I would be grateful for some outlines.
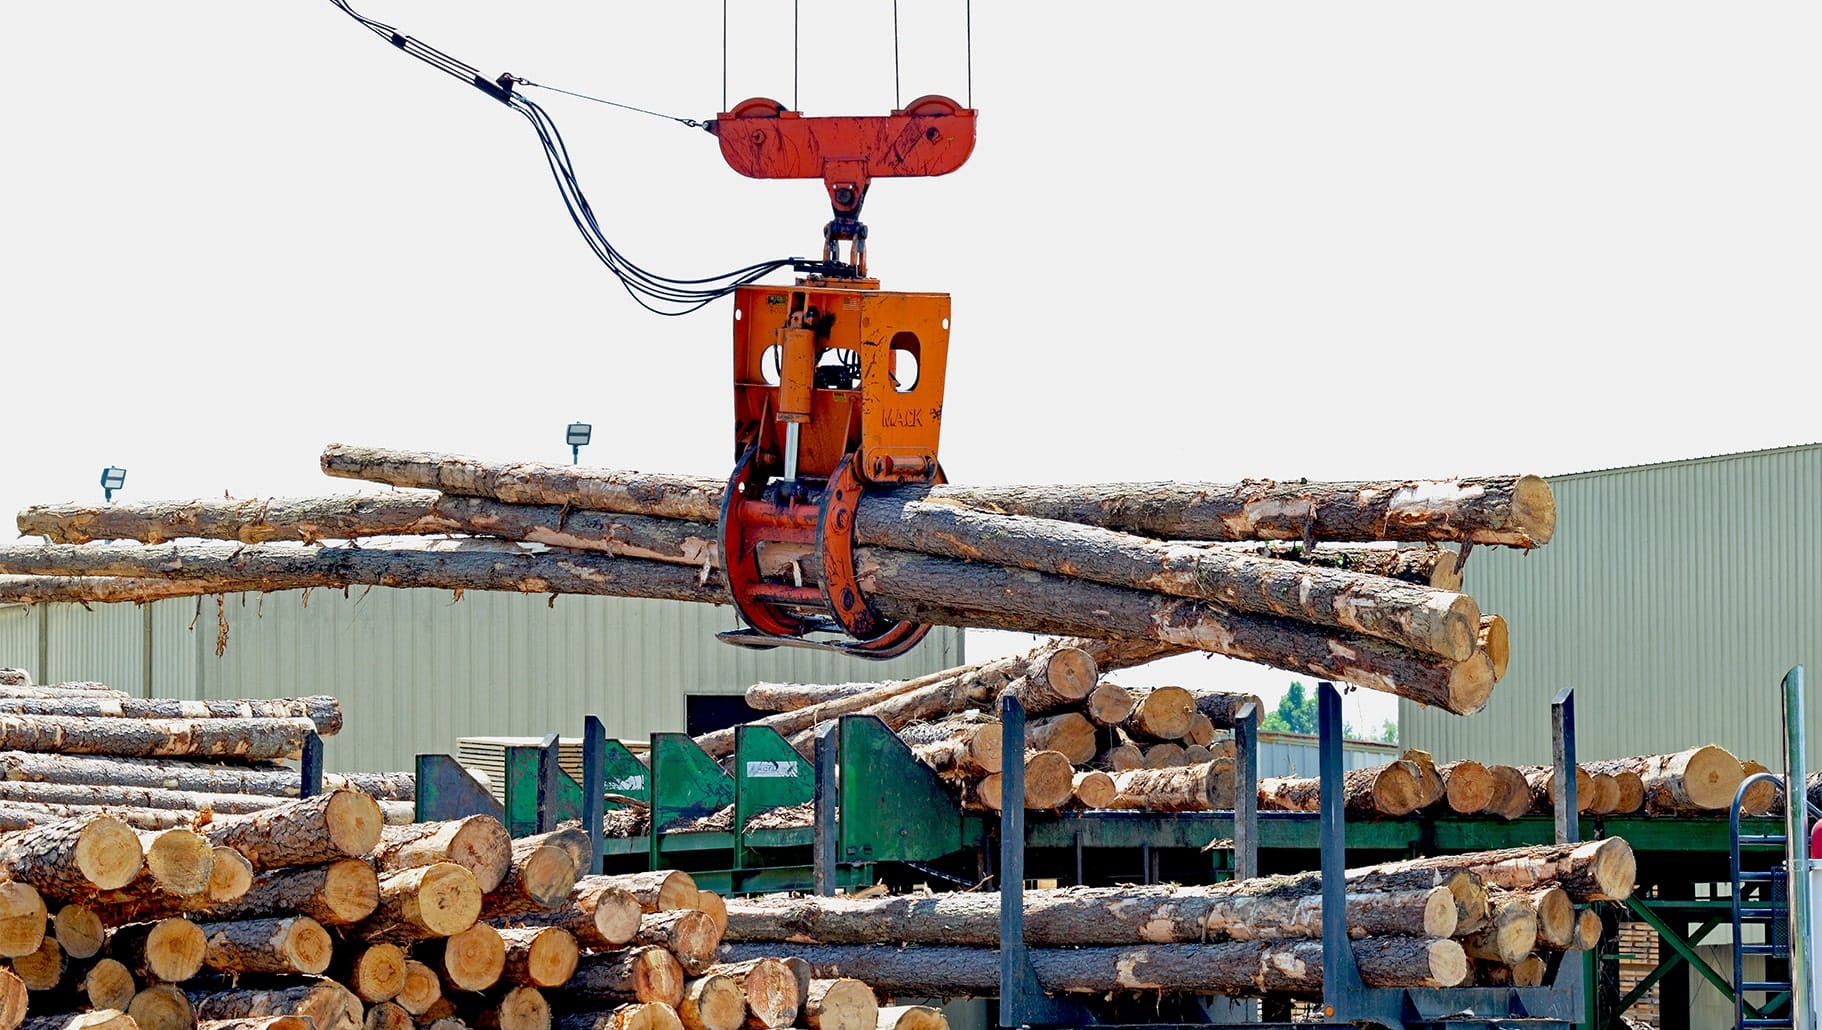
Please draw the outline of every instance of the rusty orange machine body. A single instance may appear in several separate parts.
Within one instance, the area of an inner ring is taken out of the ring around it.
[[[882,659],[901,654],[921,640],[929,627],[883,618],[872,608],[858,582],[853,557],[854,522],[862,492],[942,481],[938,454],[950,328],[949,295],[884,291],[866,273],[866,229],[857,216],[872,178],[944,174],[961,166],[973,148],[975,115],[944,98],[925,97],[886,117],[806,118],[765,99],[746,101],[714,123],[724,157],[735,170],[755,178],[823,178],[833,208],[821,261],[804,263],[811,273],[788,286],[745,285],[735,293],[733,332],[735,469],[722,505],[720,552],[735,605],[748,629],[721,635],[730,642],[756,648],[798,643]],[[845,640],[808,641],[808,633],[836,633]]]

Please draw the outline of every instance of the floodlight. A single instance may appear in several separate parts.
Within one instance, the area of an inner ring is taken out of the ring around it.
[[[572,448],[572,463],[579,463],[579,447],[589,444],[592,433],[592,424],[580,422],[574,422],[568,425],[566,433],[566,441]]]
[[[111,502],[113,492],[124,487],[127,470],[121,467],[110,466],[103,468],[100,479],[100,484],[104,489],[104,500]]]

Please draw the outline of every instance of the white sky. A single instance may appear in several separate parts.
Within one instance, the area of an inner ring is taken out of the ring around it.
[[[1418,477],[1583,470],[1814,441],[1822,227],[1821,6],[1802,3],[981,3],[972,11],[972,99],[982,118],[973,161],[949,178],[877,182],[867,204],[872,266],[887,288],[948,290],[955,298],[943,462],[955,482]],[[322,0],[9,5],[0,18],[0,61],[11,83],[0,181],[2,509],[99,495],[101,466],[128,467],[127,499],[330,493],[357,489],[316,471],[322,445],[335,441],[453,451],[497,459],[567,460],[563,424],[593,421],[590,464],[721,475],[731,462],[726,301],[687,319],[649,316],[594,262],[567,221],[527,123],[501,106],[395,51]],[[533,90],[564,131],[589,196],[613,244],[649,269],[689,278],[817,248],[827,209],[820,183],[747,181],[723,166],[711,136],[659,119]],[[481,67],[682,117],[709,118],[723,105],[721,4],[361,0],[356,8]],[[884,113],[895,104],[890,2],[805,2],[795,97],[806,114]],[[971,99],[962,0],[901,3],[900,100],[933,92]],[[791,3],[742,1],[732,13],[729,96],[792,99]],[[1276,693],[1292,676],[1189,657],[1156,674]],[[974,653],[1013,646],[995,634]]]

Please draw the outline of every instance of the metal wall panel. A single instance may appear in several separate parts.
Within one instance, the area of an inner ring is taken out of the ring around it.
[[[1319,745],[1316,737],[1298,734],[1278,733],[1260,733],[1258,772],[1259,777],[1316,777],[1319,769]],[[1347,740],[1343,742],[1342,763],[1345,770],[1381,765],[1396,759],[1403,749],[1397,745]]]
[[[77,605],[44,605],[44,616],[50,620],[46,668],[37,674],[44,683],[83,681],[102,682],[132,694],[142,694],[145,686],[144,657],[147,613],[144,608],[129,604],[92,605],[92,611]]]
[[[38,621],[41,616],[38,607],[8,604],[0,606],[0,667],[25,668],[37,681],[43,675],[39,667],[39,632]]]
[[[1501,762],[1546,762],[1550,754],[1549,703],[1561,687],[1576,688],[1579,755],[1589,758],[1668,752],[1710,742],[1778,769],[1782,764],[1780,679],[1792,665],[1803,664],[1812,683],[1822,679],[1822,444],[1551,478],[1559,519],[1553,542],[1527,555],[1503,549],[1477,549],[1468,562],[1465,587],[1485,612],[1502,614],[1510,623],[1511,666],[1485,711],[1467,719],[1401,701],[1401,737],[1442,760],[1468,757]],[[1811,738],[1822,730],[1822,703],[1812,699],[1807,708]]]
[[[612,735],[641,739],[654,730],[683,730],[686,693],[738,693],[755,680],[833,682],[911,677],[961,662],[961,632],[938,629],[910,655],[880,664],[801,648],[754,652],[720,644],[713,635],[734,625],[733,609],[685,603],[566,596],[549,605],[547,597],[474,592],[453,603],[447,591],[376,589],[369,591],[228,595],[220,612],[227,622],[227,648],[217,657],[218,615],[214,597],[205,599],[200,618],[194,601],[160,601],[155,610],[154,687],[158,697],[248,697],[330,693],[342,699],[348,730],[325,744],[330,769],[407,769],[418,752],[450,752],[459,736],[578,734],[584,714],[600,715]]]

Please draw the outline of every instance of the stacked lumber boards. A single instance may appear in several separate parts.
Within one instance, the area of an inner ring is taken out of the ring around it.
[[[1594,946],[1600,921],[1586,906],[1629,897],[1637,873],[1631,849],[1621,838],[1403,861],[1347,872],[1346,919],[1361,977],[1372,987],[1449,987],[1479,983],[1538,984],[1565,952]],[[1310,873],[1197,887],[1171,886],[1084,888],[1025,892],[1024,927],[1039,982],[1048,992],[1178,992],[1233,996],[1319,996],[1322,986],[1320,876]],[[809,962],[813,974],[859,976],[883,993],[937,996],[998,993],[999,896],[991,892],[858,899],[805,897],[728,901],[727,954],[734,959],[783,949]]]
[[[343,729],[342,708],[335,697],[217,700],[139,698],[94,682],[34,685],[21,670],[9,670],[8,682],[0,685],[0,829],[16,829],[104,811],[142,830],[190,826],[217,816],[245,814],[272,808],[301,795],[302,777],[293,762],[301,757],[309,733],[330,737]],[[326,786],[355,786],[381,799],[391,818],[410,821],[411,774],[358,774],[325,775]]]
[[[864,496],[855,521],[860,585],[883,615],[918,622],[1148,641],[1178,650],[1202,650],[1388,692],[1465,715],[1484,707],[1505,658],[1496,620],[1459,589],[1459,558],[1439,543],[1529,548],[1546,543],[1554,532],[1555,502],[1547,482],[1528,475],[1447,480],[1358,483],[1123,484],[1085,487],[917,488]],[[463,457],[331,445],[321,461],[329,475],[436,492],[387,496],[29,508],[18,516],[21,531],[52,542],[0,548],[0,600],[144,600],[163,596],[364,584],[647,597],[727,603],[714,546],[725,480],[526,464],[490,464]],[[762,571],[790,567],[815,580],[817,554],[781,546],[759,555]],[[395,542],[360,548],[324,545],[321,541],[452,533],[465,539],[424,547]],[[84,546],[96,539],[143,541],[145,548]]]
[[[722,937],[721,900],[680,871],[585,877],[590,842],[575,824],[515,841],[493,816],[387,827],[373,797],[347,788],[244,815],[219,817],[197,829],[137,830],[108,814],[76,818],[0,835],[0,951],[11,967],[0,975],[0,1030],[14,1030],[25,1016],[62,1018],[59,1025],[116,1027],[104,1013],[124,1013],[142,1030],[189,1030],[227,1020],[309,1019],[304,1030],[405,1030],[415,1027],[551,1030],[552,1026],[713,1030],[791,1026],[803,1018],[813,1030],[876,1026],[878,1000],[864,983],[799,985],[798,972],[776,958],[726,967],[717,956]]]

